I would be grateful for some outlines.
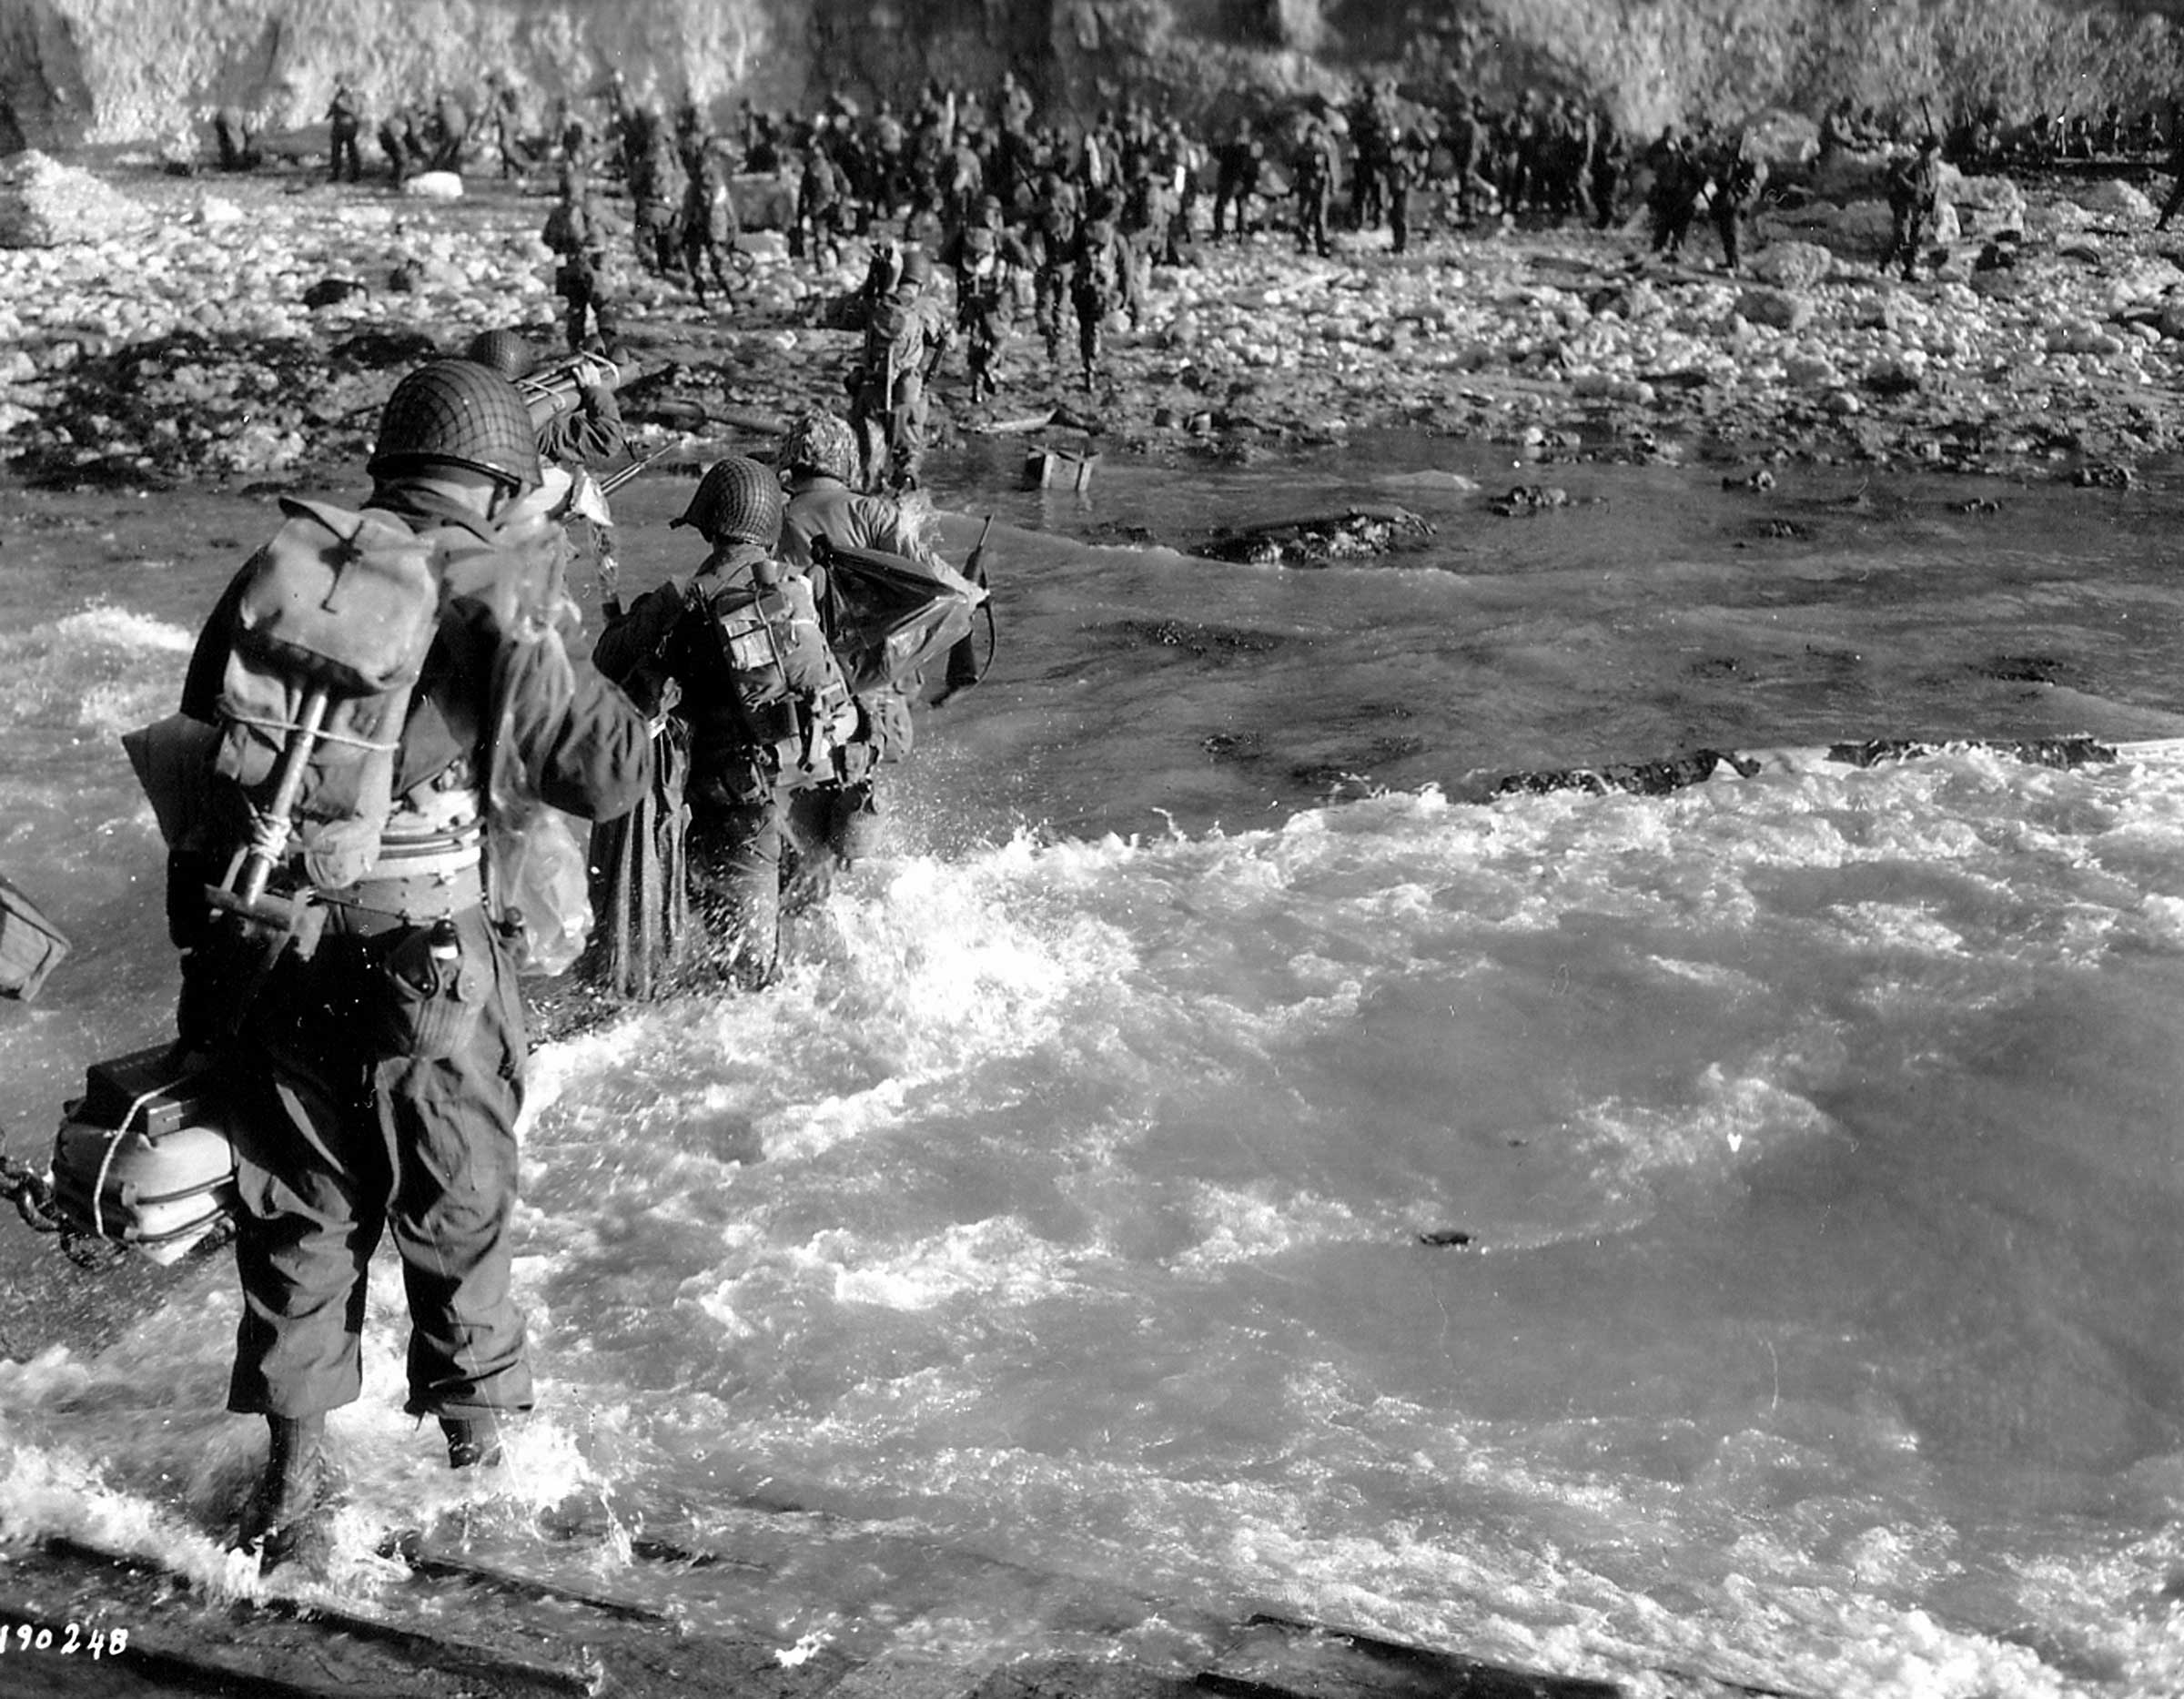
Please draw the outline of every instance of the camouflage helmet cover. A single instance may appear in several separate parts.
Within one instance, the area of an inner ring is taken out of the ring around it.
[[[470,359],[439,359],[420,367],[399,381],[386,405],[368,470],[376,479],[438,462],[478,470],[527,490],[541,481],[536,440],[528,406],[511,380]]]
[[[517,332],[504,329],[490,329],[478,333],[464,349],[462,358],[497,372],[512,382],[529,375],[537,357],[531,345]]]
[[[770,470],[746,457],[730,456],[714,464],[703,476],[684,512],[671,522],[671,527],[690,526],[713,544],[739,540],[770,550],[778,542],[784,503],[778,479]]]
[[[810,409],[799,414],[790,424],[776,452],[776,464],[784,471],[804,470],[847,483],[854,483],[857,453],[854,438],[846,421],[822,409]]]

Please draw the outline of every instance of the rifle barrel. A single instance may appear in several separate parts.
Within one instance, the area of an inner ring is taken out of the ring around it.
[[[667,454],[676,445],[666,442],[655,448],[642,458],[617,470],[599,483],[600,493],[603,496],[611,495]]]

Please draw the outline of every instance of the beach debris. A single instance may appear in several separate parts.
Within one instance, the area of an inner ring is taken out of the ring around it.
[[[1243,564],[1308,567],[1380,556],[1423,541],[1434,533],[1433,526],[1415,511],[1392,504],[1352,505],[1338,514],[1322,514],[1221,531],[1190,547],[1189,552],[1208,559]]]

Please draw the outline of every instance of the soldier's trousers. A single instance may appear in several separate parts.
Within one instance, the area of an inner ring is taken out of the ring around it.
[[[410,1320],[406,1409],[410,1414],[460,1417],[530,1409],[533,1394],[522,1320],[511,1295],[509,1227],[517,1197],[517,1138],[525,1039],[514,971],[481,909],[457,916],[456,1016],[440,1021],[422,1048],[445,1054],[388,1057],[369,1035],[404,1014],[385,1002],[389,953],[417,940],[418,928],[399,927],[372,938],[328,936],[310,963],[283,962],[255,1006],[234,1058],[238,1182],[237,1261],[244,1301],[228,1403],[233,1411],[295,1417],[321,1413],[358,1398],[369,1264],[383,1235],[399,1250]]]
[[[1314,189],[1299,189],[1297,217],[1297,244],[1299,252],[1314,252],[1322,257],[1328,256],[1330,250],[1327,227],[1328,191],[1323,187]]]
[[[837,870],[869,850],[877,824],[877,801],[869,783],[775,794],[763,801],[720,808],[693,806],[686,844],[692,905],[723,977],[747,990],[762,989],[776,976],[783,923],[824,903]]]
[[[588,320],[596,324],[600,339],[611,355],[620,342],[618,318],[610,296],[591,272],[563,268],[559,286],[565,300],[568,343],[571,353],[582,350]]]
[[[2158,217],[2156,228],[2165,230],[2179,208],[2184,206],[2184,169],[2179,169],[2169,193]]]
[[[1885,271],[1900,258],[1904,278],[1914,278],[1917,254],[1924,230],[1925,216],[1922,208],[1896,207],[1892,208],[1892,235],[1879,262],[1879,268]]]
[[[1723,249],[1726,268],[1733,272],[1736,269],[1740,262],[1739,241],[1742,213],[1733,205],[1722,200],[1712,210],[1716,231]]]

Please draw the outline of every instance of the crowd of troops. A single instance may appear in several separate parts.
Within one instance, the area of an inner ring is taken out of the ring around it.
[[[1642,174],[1653,250],[1673,262],[1703,217],[1732,272],[1769,180],[1767,163],[1746,133],[1672,126],[1637,147],[1605,112],[1573,96],[1526,91],[1502,106],[1456,89],[1430,101],[1402,96],[1391,77],[1360,81],[1347,100],[1311,96],[1271,115],[1237,116],[1208,137],[1133,101],[1078,129],[1042,121],[1030,91],[1007,74],[986,94],[928,84],[903,106],[832,96],[816,114],[787,116],[743,105],[725,133],[688,96],[671,113],[642,104],[616,74],[589,100],[561,98],[534,127],[508,80],[490,76],[476,112],[451,94],[419,109],[398,106],[378,126],[391,174],[447,167],[490,144],[505,177],[559,166],[562,194],[541,235],[553,249],[571,349],[620,339],[611,279],[621,254],[708,306],[729,301],[748,266],[731,177],[755,172],[791,187],[790,254],[830,275],[861,239],[873,256],[867,278],[833,322],[864,332],[864,353],[849,381],[853,428],[874,480],[915,484],[929,389],[942,358],[959,343],[974,404],[996,393],[1013,328],[1027,323],[1053,369],[1097,391],[1112,331],[1140,322],[1152,268],[1192,264],[1194,244],[1249,240],[1279,221],[1302,254],[1332,255],[1331,229],[1387,230],[1390,252],[1407,252],[1425,189],[1460,228],[1489,220],[1620,227],[1632,178]],[[1940,158],[1971,168],[2149,147],[2161,126],[2107,114],[2007,127],[1994,110],[1923,137],[1844,99],[1822,117],[1819,166],[1845,154],[1879,162],[1895,223],[1883,267],[1911,265],[1936,207]],[[362,112],[345,86],[331,105],[333,175],[358,176]],[[603,209],[610,181],[628,207]]]
[[[1239,119],[1212,144],[1177,120],[1131,103],[1072,133],[1038,122],[1032,96],[1010,75],[988,98],[928,85],[905,112],[885,98],[868,113],[838,97],[814,116],[793,119],[744,107],[727,147],[745,170],[783,174],[795,183],[791,252],[824,269],[840,264],[846,238],[879,234],[881,251],[931,252],[955,282],[953,337],[962,342],[974,399],[994,392],[1010,326],[1026,318],[1054,367],[1069,364],[1087,391],[1099,387],[1108,329],[1140,319],[1151,268],[1188,265],[1202,231],[1216,243],[1255,237],[1282,206],[1300,252],[1331,254],[1330,227],[1388,231],[1393,253],[1410,248],[1421,187],[1445,187],[1460,224],[1502,215],[1616,220],[1627,153],[1613,122],[1572,99],[1526,96],[1504,115],[1469,96],[1453,96],[1442,111],[1400,97],[1391,78],[1364,83],[1348,103],[1315,96],[1277,121]],[[630,175],[632,205],[666,207],[668,197],[645,191],[651,172]],[[861,306],[887,301],[900,286],[900,275],[864,290]],[[886,363],[877,337],[865,364],[875,372]],[[660,120],[637,117],[635,129],[657,131]],[[898,344],[895,366],[916,364]]]

